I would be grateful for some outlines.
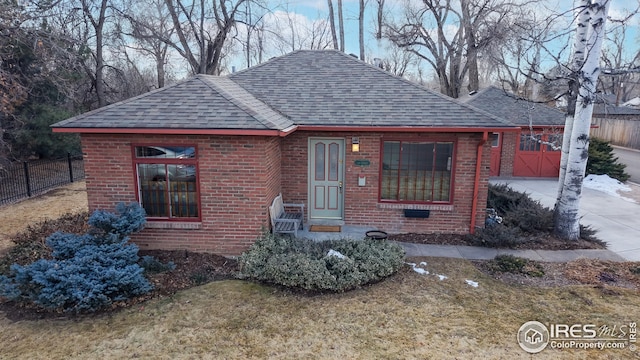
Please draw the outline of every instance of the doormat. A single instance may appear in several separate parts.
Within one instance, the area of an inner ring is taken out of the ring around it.
[[[312,232],[341,232],[341,226],[337,225],[311,225],[310,230]]]

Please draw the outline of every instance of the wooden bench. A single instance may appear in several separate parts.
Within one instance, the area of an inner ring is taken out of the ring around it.
[[[272,230],[273,234],[280,233],[292,234],[296,238],[298,229],[303,229],[304,215],[304,204],[299,204],[283,203],[282,194],[279,194],[273,201],[271,206],[269,207],[269,211],[271,220]]]

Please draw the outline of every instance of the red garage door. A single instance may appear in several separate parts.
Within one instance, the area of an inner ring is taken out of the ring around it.
[[[533,134],[529,131],[521,133],[515,154],[513,175],[523,177],[557,177],[559,174],[559,168],[561,152],[559,146],[562,141],[562,134],[545,134],[539,133]]]

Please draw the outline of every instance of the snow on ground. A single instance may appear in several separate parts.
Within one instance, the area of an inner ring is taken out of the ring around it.
[[[479,283],[475,281],[471,280],[467,280],[469,279],[465,280],[465,282],[469,285],[473,287],[477,287],[476,288],[479,286]]]
[[[634,201],[623,196],[618,192],[629,192],[632,190],[629,186],[625,185],[621,182],[606,175],[597,175],[591,174],[584,178],[583,183],[584,187],[603,192],[616,197],[631,201]]]
[[[423,261],[418,264],[406,262],[406,264],[412,267],[415,272],[422,275],[430,275],[429,271],[423,268],[417,266],[422,266],[426,267],[427,263]],[[436,274],[432,274],[437,277],[438,277],[440,281],[447,279],[448,277],[444,275]]]
[[[331,249],[330,249],[327,254],[328,257],[333,256],[334,256],[340,259],[345,259],[346,257],[346,256],[339,252],[335,250]]]
[[[422,275],[428,275],[429,273],[429,271],[428,271],[423,268],[417,267],[418,266],[414,263],[409,263],[407,262],[406,264],[412,267],[415,272]],[[426,266],[427,264],[426,262],[422,262],[421,261],[420,266]]]
[[[413,267],[413,270],[418,273],[424,275],[428,275],[429,273],[430,272],[422,268],[417,267]]]

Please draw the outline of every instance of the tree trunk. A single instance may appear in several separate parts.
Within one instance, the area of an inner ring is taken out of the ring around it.
[[[337,2],[338,6],[338,15],[339,35],[340,51],[344,52],[345,50],[344,28],[342,0],[338,0]]]
[[[471,17],[469,11],[469,6],[467,0],[461,0],[460,2],[462,13],[462,20],[464,29],[465,41],[467,48],[467,55],[468,77],[469,82],[468,87],[469,93],[479,91],[479,73],[478,69],[476,40],[471,22]]]
[[[377,26],[376,39],[381,41],[382,37],[383,15],[383,12],[385,0],[377,0],[378,2],[377,17]]]
[[[365,4],[364,0],[360,0],[359,5],[359,38],[360,56],[360,60],[365,61],[365,57],[364,36],[364,20]]]
[[[329,15],[329,19],[332,38],[333,45],[335,50],[339,49],[335,24],[335,18],[332,0],[328,0]]]
[[[599,63],[604,35],[604,31],[610,0],[594,1],[589,5],[593,11],[593,16],[588,24],[589,33],[586,47],[587,51],[582,69],[578,74],[579,90],[575,110],[575,116],[571,136],[567,166],[562,194],[556,205],[555,231],[560,237],[570,240],[576,240],[580,237],[579,216],[579,207],[583,181],[588,157],[589,135],[597,82],[600,72]]]
[[[90,18],[95,30],[96,42],[96,62],[95,85],[98,102],[98,107],[102,107],[107,105],[104,77],[104,59],[103,55],[104,45],[103,41],[104,37],[103,31],[106,18],[107,0],[102,0],[100,6],[100,10],[97,21],[89,12]],[[85,7],[85,11],[90,11],[87,5]]]
[[[576,15],[577,27],[573,47],[573,58],[570,67],[570,77],[569,81],[567,109],[561,154],[557,198],[556,203],[558,203],[561,197],[563,192],[570,146],[570,140],[574,121],[576,100],[578,92],[578,82],[576,75],[580,70],[584,62],[588,32],[588,26],[591,17],[591,13],[588,7],[590,0],[576,0],[574,3]]]
[[[158,88],[161,88],[165,86],[165,79],[166,75],[165,72],[164,63],[160,61],[157,61],[156,65],[157,77],[157,84]]]

